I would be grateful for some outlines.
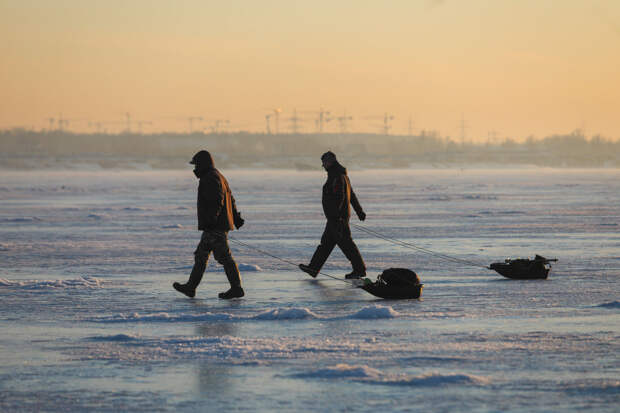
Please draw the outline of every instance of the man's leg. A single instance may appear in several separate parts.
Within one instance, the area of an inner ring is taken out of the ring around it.
[[[197,248],[194,253],[195,259],[194,265],[191,272],[189,280],[187,284],[190,288],[196,289],[200,283],[207,266],[210,253],[211,253],[212,247],[210,244],[209,235],[207,231],[204,231],[202,235],[201,240]]]
[[[358,248],[352,239],[350,228],[347,221],[343,225],[342,237],[339,239],[337,244],[344,254],[347,259],[351,262],[353,269],[352,273],[347,274],[348,278],[361,278],[366,276],[366,267]]]
[[[226,299],[240,297],[244,297],[244,292],[242,288],[242,280],[236,263],[230,252],[227,240],[227,233],[218,231],[214,235],[212,244],[213,248],[214,257],[224,268],[226,275],[231,287],[227,292],[220,293],[218,297]]]
[[[338,231],[337,224],[328,221],[322,235],[320,243],[314,253],[309,265],[309,274],[315,277],[320,271],[336,244],[337,232]]]
[[[203,231],[200,241],[194,253],[194,257],[195,261],[188,282],[185,284],[173,283],[173,287],[178,291],[190,297],[194,297],[196,289],[200,283],[207,266],[208,260],[211,250],[211,248],[207,231]]]

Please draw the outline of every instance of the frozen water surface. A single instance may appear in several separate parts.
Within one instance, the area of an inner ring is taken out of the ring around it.
[[[504,258],[540,255],[560,258],[547,281],[510,281],[485,269],[446,261],[385,242],[353,228],[353,232],[373,277],[385,268],[397,266],[416,270],[425,284],[422,300],[385,301],[326,276],[313,280],[290,265],[230,242],[244,277],[246,297],[235,301],[217,300],[217,293],[227,288],[225,277],[216,263],[211,263],[195,300],[188,299],[171,290],[171,282],[187,280],[199,234],[195,229],[195,180],[190,171],[57,171],[19,172],[1,171],[0,184],[0,411],[12,411],[404,411],[616,411],[620,397],[620,172],[616,170],[431,170],[353,171],[350,178],[369,217],[363,226],[395,238],[484,265]],[[323,172],[225,171],[247,224],[232,237],[295,263],[308,261],[325,225],[320,202]],[[335,251],[324,271],[340,277],[350,270],[341,252]]]

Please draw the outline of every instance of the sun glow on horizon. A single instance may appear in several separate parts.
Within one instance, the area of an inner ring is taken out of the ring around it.
[[[399,134],[429,130],[457,139],[463,134],[470,140],[486,141],[489,136],[524,138],[531,135],[539,137],[580,129],[614,139],[620,138],[617,109],[620,105],[620,3],[611,0],[579,1],[444,1],[334,2],[238,1],[226,2],[187,0],[172,3],[161,0],[90,2],[64,0],[55,2],[0,0],[0,50],[4,59],[0,69],[0,129],[20,126],[39,129],[49,128],[51,118],[67,120],[70,130],[93,131],[104,124],[108,130],[121,130],[127,121],[147,132],[201,130],[208,132],[218,128],[264,132],[267,127],[284,131],[316,132],[319,128],[320,110],[331,113],[324,118],[323,132],[340,132],[338,117],[350,117],[347,131],[381,133],[388,113],[390,133]],[[273,108],[283,108],[276,117]]]

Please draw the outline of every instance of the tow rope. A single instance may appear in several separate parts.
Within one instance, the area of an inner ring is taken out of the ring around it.
[[[256,251],[285,263],[289,264],[297,268],[298,268],[298,264],[284,258],[282,258],[252,245],[229,236],[228,239],[234,243],[241,245],[249,249]],[[357,284],[353,280],[349,280],[331,275],[323,271],[319,271],[318,274],[321,274],[325,276],[357,287]]]
[[[420,247],[411,243],[394,238],[380,233],[371,229],[352,223],[351,225],[360,230],[368,234],[375,236],[384,240],[403,247],[414,250],[446,260],[454,262],[482,268],[486,269],[490,269],[490,267],[474,261],[467,260],[441,253],[430,250],[426,248]]]

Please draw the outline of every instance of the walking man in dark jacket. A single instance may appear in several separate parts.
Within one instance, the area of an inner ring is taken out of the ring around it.
[[[348,280],[366,277],[366,270],[364,262],[356,245],[352,239],[349,225],[350,213],[350,205],[352,205],[359,219],[364,222],[366,216],[352,188],[345,168],[339,164],[334,153],[328,151],[322,155],[321,159],[324,168],[328,174],[327,180],[323,187],[322,198],[322,203],[327,222],[321,241],[308,265],[300,264],[300,269],[313,277],[316,277],[335,246],[337,244],[352,265],[353,271],[345,276]]]
[[[195,297],[195,291],[201,280],[207,265],[209,256],[212,251],[216,260],[223,266],[231,288],[227,291],[219,294],[219,298],[226,299],[243,297],[244,293],[241,283],[241,277],[237,265],[230,252],[227,237],[228,231],[240,228],[245,223],[236,208],[235,201],[227,181],[223,175],[214,167],[213,160],[209,152],[202,150],[194,155],[190,163],[195,165],[194,173],[199,180],[197,202],[198,229],[203,231],[200,242],[194,253],[195,262],[187,284],[173,283],[175,289],[191,298]]]

